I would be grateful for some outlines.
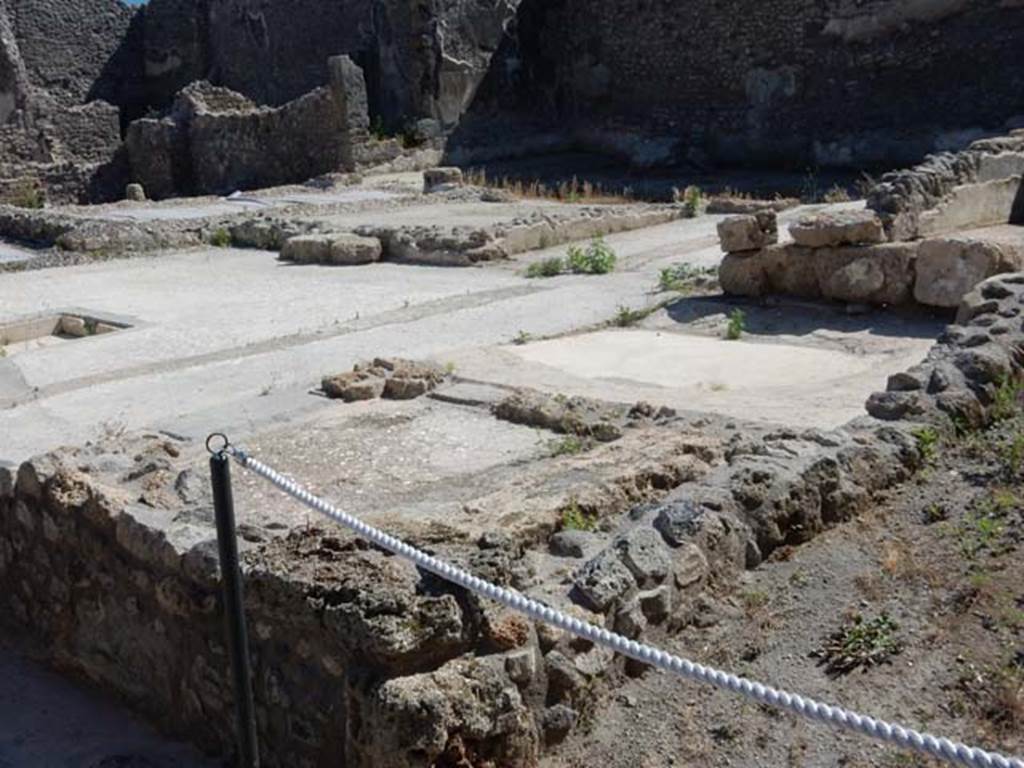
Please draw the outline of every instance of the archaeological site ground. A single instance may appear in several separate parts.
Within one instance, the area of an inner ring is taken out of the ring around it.
[[[1024,4],[1019,0],[591,0],[0,0],[0,768],[527,768],[1024,766]],[[233,640],[231,567],[219,545],[207,436],[227,435],[250,667]],[[288,481],[443,563],[440,569],[331,519],[281,491]],[[955,746],[810,705],[810,699],[963,744]],[[250,689],[255,761],[239,721]],[[469,589],[450,567],[487,582]]]

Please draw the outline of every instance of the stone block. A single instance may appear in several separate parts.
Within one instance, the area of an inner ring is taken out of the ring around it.
[[[591,608],[603,613],[617,600],[634,591],[636,584],[633,574],[622,562],[614,550],[606,549],[585,564],[580,570],[575,579],[575,586]]]
[[[454,167],[438,167],[423,171],[424,185],[424,191],[428,193],[442,191],[463,185],[463,175],[461,169]]]
[[[281,259],[298,263],[315,263],[333,265],[356,265],[372,263],[380,259],[382,248],[379,239],[349,234],[319,234],[294,236],[286,241],[281,251]]]
[[[1021,193],[1022,177],[1018,175],[1013,177],[972,184],[965,184],[955,187],[947,198],[935,207],[920,214],[918,225],[918,236],[927,237],[957,230],[1009,223],[1014,218],[1015,206]]]
[[[875,212],[867,210],[850,210],[852,211],[828,212],[802,218],[790,226],[790,233],[797,244],[814,248],[845,245],[870,244],[882,242],[886,239],[881,221]]]
[[[723,251],[730,253],[756,250],[778,242],[777,218],[774,211],[761,211],[756,214],[730,217],[718,223],[717,229]]]
[[[769,282],[764,266],[764,260],[760,251],[751,252],[727,253],[719,267],[718,278],[720,286],[725,293],[731,295],[753,297],[760,297],[766,295],[769,291]]]
[[[340,399],[346,402],[352,402],[375,399],[382,396],[386,385],[385,379],[362,371],[353,371],[334,376],[325,377],[322,381],[322,388],[327,396],[332,399]]]
[[[130,201],[139,202],[143,202],[147,199],[143,185],[138,183],[129,183],[125,189],[125,199]]]
[[[1024,264],[1024,248],[1014,248],[1007,244],[962,238],[937,238],[922,242],[918,250],[914,296],[918,302],[932,306],[953,308],[959,307],[963,299],[977,284],[994,275],[1019,270]]]
[[[886,243],[869,246],[850,246],[822,249],[814,252],[813,264],[821,294],[824,298],[847,302],[880,305],[895,305],[911,301],[915,276],[914,268],[917,251],[917,243]]]
[[[664,542],[658,532],[646,526],[641,526],[625,533],[615,541],[614,546],[622,562],[631,572],[640,588],[648,588],[663,583],[671,572],[672,558]]]

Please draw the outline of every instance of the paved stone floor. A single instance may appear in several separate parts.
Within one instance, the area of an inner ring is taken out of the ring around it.
[[[608,331],[585,339],[571,338],[518,348],[509,343],[523,332],[537,338],[567,334],[610,321],[622,307],[642,310],[668,298],[656,290],[659,268],[682,262],[711,268],[721,259],[715,235],[716,216],[704,216],[608,237],[620,257],[616,272],[603,276],[568,275],[548,280],[526,280],[522,273],[530,261],[566,251],[562,246],[482,268],[448,268],[382,264],[345,268],[283,264],[272,253],[249,250],[197,249],[71,267],[0,275],[0,324],[26,315],[71,309],[119,319],[133,327],[114,333],[55,344],[0,357],[0,461],[11,463],[62,444],[77,444],[112,431],[147,427],[200,436],[217,427],[248,431],[304,414],[310,406],[310,391],[323,375],[346,369],[359,360],[381,354],[428,358],[465,367],[464,374],[593,394],[596,386],[607,399],[648,399],[757,419],[834,426],[858,412],[867,394],[926,348],[941,327],[937,321],[912,334],[874,334],[871,327],[886,322],[884,312],[839,328],[834,321],[842,308],[818,308],[821,334],[807,323],[808,309],[779,307],[794,328],[752,333],[734,346],[709,339],[720,334],[728,303],[704,309],[685,321],[689,300],[648,320],[654,332]],[[624,341],[644,340],[640,351],[627,351]],[[432,205],[407,208],[424,216]],[[747,370],[747,362],[757,360],[757,372]],[[593,358],[584,370],[579,357]],[[599,377],[594,365],[608,367]]]

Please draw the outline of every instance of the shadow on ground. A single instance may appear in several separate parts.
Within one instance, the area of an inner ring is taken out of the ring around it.
[[[668,305],[665,310],[670,318],[680,324],[690,324],[717,315],[728,314],[740,308],[745,316],[745,330],[752,334],[768,336],[780,335],[801,336],[824,330],[848,334],[866,332],[875,336],[925,339],[939,336],[947,324],[954,322],[954,313],[920,308],[874,308],[863,314],[849,314],[845,305],[838,303],[818,303],[784,298],[767,303],[736,297],[717,296],[713,297],[685,297]]]

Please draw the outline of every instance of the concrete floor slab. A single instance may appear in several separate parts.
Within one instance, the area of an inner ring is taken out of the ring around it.
[[[17,263],[30,261],[38,255],[31,250],[0,241],[0,263]]]
[[[720,218],[708,216],[607,237],[620,256],[616,272],[602,276],[567,275],[548,280],[526,280],[522,273],[530,259],[565,253],[564,247],[477,269],[405,266],[385,263],[345,268],[283,264],[266,252],[225,249],[201,249],[71,267],[0,275],[0,321],[74,305],[86,311],[121,317],[133,327],[122,332],[29,351],[0,360],[0,461],[12,463],[59,445],[81,443],[113,430],[157,427],[201,436],[219,426],[253,432],[269,424],[303,417],[310,406],[308,392],[324,375],[344,370],[360,360],[379,355],[433,358],[443,364],[456,358],[456,352],[507,344],[522,332],[539,339],[610,321],[620,306],[642,309],[665,297],[656,290],[659,268],[681,262],[711,267],[720,259],[714,227]],[[425,221],[447,209],[448,222],[514,214],[516,204],[443,204],[408,207]],[[748,401],[731,402],[718,391],[696,399],[688,390],[679,398],[695,407],[748,408]],[[879,387],[891,362],[882,354],[877,371],[865,362],[863,389]],[[781,400],[759,411],[763,417],[785,420],[794,409]],[[863,399],[859,388],[841,413],[849,414]],[[630,388],[619,399],[635,399]],[[392,219],[407,209],[387,212]]]

